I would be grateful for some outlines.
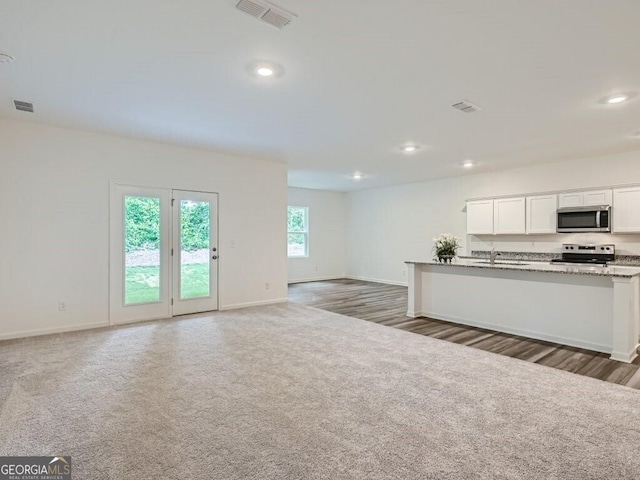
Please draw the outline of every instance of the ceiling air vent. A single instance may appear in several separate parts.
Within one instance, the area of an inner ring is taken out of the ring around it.
[[[290,23],[292,19],[292,15],[277,9],[271,8],[262,16],[262,20],[280,29],[284,28],[286,26]]]
[[[34,108],[32,103],[23,101],[13,100],[16,110],[17,110],[25,112],[34,113]]]
[[[260,3],[249,0],[240,0],[236,6],[240,10],[253,16],[257,18],[261,18],[264,14],[268,12],[269,8],[268,6]]]
[[[14,61],[15,59],[14,57],[6,53],[0,52],[0,63],[10,63]]]
[[[290,12],[266,2],[258,0],[241,0],[237,3],[236,8],[277,28],[281,29],[288,25],[297,16]]]
[[[466,100],[451,105],[455,108],[464,112],[465,113],[472,113],[481,110],[481,108],[477,106]]]

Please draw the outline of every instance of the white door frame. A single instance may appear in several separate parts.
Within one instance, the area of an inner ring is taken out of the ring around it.
[[[165,247],[170,244],[170,214],[171,190],[160,188],[135,186],[112,183],[110,187],[110,241],[109,316],[110,324],[128,323],[137,321],[161,318],[171,317],[169,275],[170,267],[170,249]],[[125,305],[125,283],[124,279],[125,267],[124,232],[124,199],[127,196],[155,197],[160,199],[160,302]]]
[[[179,292],[172,292],[172,283],[174,266],[171,257],[171,248],[178,248],[180,244],[173,246],[172,231],[173,218],[171,204],[173,192],[183,192],[169,188],[132,185],[110,181],[109,244],[109,323],[113,325],[173,317],[171,299]],[[124,200],[125,196],[135,196],[160,198],[160,301],[148,303],[125,305],[125,286],[124,275],[125,271],[124,230]],[[217,197],[211,220],[212,237],[216,250],[218,249],[218,194],[214,192],[187,191],[196,193],[213,194]],[[215,270],[215,279],[211,282],[212,294],[215,299],[215,310],[219,305],[218,264],[216,260],[212,266]]]
[[[218,309],[218,249],[219,245],[217,228],[218,220],[218,194],[208,192],[172,190],[172,242],[171,249],[172,259],[171,288],[172,296],[171,303],[173,316],[216,310]],[[181,247],[181,202],[184,200],[208,202],[210,206],[210,244],[208,248],[209,270],[209,295],[205,297],[181,299],[181,258],[182,254]]]

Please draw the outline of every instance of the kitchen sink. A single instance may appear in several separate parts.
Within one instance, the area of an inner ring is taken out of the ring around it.
[[[515,265],[524,266],[528,265],[527,263],[519,262],[499,261],[495,261],[494,264],[497,265]],[[472,263],[485,264],[490,264],[492,263],[488,260],[484,260],[482,261],[478,261]]]

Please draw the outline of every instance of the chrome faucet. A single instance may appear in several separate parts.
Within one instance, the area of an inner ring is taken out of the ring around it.
[[[489,261],[490,264],[493,265],[495,264],[496,258],[497,256],[501,255],[500,253],[495,251],[495,247],[493,247],[490,252]]]

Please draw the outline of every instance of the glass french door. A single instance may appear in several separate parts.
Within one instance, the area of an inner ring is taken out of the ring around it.
[[[217,194],[200,192],[174,190],[172,201],[173,226],[172,231],[172,271],[173,315],[180,315],[218,309],[217,286],[217,262],[218,254],[217,231]]]
[[[124,323],[218,309],[217,238],[217,194],[112,184],[110,206],[110,323]]]

